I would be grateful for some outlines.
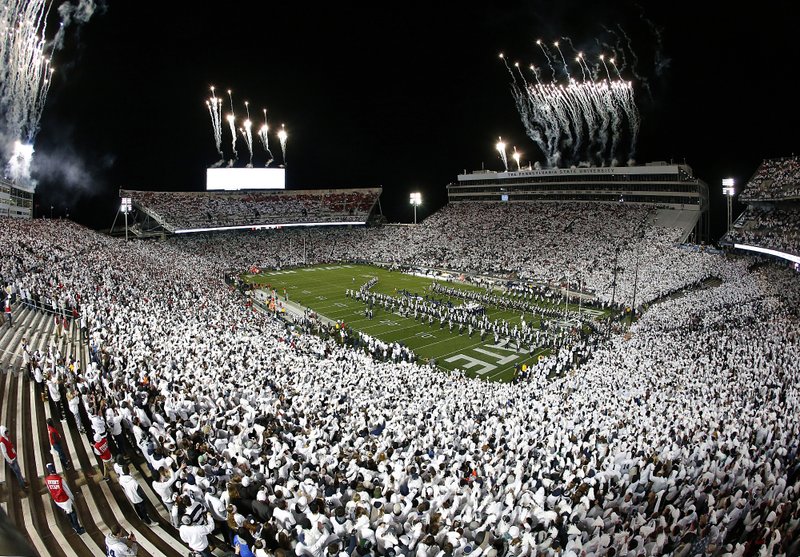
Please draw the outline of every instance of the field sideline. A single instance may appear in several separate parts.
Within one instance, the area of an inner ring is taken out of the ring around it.
[[[283,300],[285,290],[289,300],[306,307],[331,320],[341,320],[349,327],[387,342],[400,342],[414,351],[421,360],[435,359],[438,366],[448,370],[463,369],[471,376],[477,375],[485,379],[495,381],[509,381],[513,378],[515,365],[531,365],[542,355],[549,353],[548,347],[537,347],[531,355],[529,346],[519,350],[501,340],[496,346],[492,335],[487,335],[483,342],[477,330],[470,338],[466,331],[459,336],[457,330],[449,331],[447,326],[441,329],[437,320],[433,325],[391,313],[376,305],[373,320],[365,317],[365,303],[346,296],[346,289],[356,290],[373,277],[379,278],[370,291],[398,297],[398,291],[404,290],[424,296],[435,281],[462,290],[483,290],[467,283],[439,281],[366,265],[340,265],[311,266],[244,276],[245,281],[274,289]],[[522,314],[495,307],[486,307],[488,318],[506,320],[511,326],[520,324]],[[524,317],[528,324],[538,324],[538,320],[529,314]],[[460,305],[462,300],[452,299],[453,305]],[[435,295],[440,299],[447,299],[441,295]]]

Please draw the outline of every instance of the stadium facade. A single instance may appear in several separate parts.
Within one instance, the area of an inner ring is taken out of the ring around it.
[[[502,172],[479,170],[458,175],[457,182],[448,185],[448,202],[551,202],[628,203],[655,206],[672,216],[672,220],[686,231],[683,240],[707,241],[709,237],[709,196],[707,184],[695,177],[689,165],[654,162],[639,166],[611,167],[585,167],[536,169]]]
[[[23,186],[4,179],[0,177],[0,216],[15,218],[29,219],[33,217],[33,200],[34,190],[32,186]]]

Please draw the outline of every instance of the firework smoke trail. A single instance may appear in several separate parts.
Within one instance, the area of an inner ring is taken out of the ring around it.
[[[632,62],[631,63],[631,71],[634,76],[640,79],[638,75],[637,76],[638,57],[636,53],[632,47],[632,41],[621,26],[622,25],[617,24],[617,28],[618,28],[627,45],[629,51],[631,55]]]
[[[560,131],[558,139],[558,158],[561,159],[562,155],[560,151],[564,148],[572,148],[575,143],[570,124],[571,120],[565,100],[564,86],[559,84],[553,83],[554,96],[553,101],[554,112],[558,120]]]
[[[252,123],[250,119],[249,106],[249,101],[245,101],[246,113],[247,117],[244,123],[244,128],[241,128],[240,131],[242,135],[249,153],[249,161],[247,165],[248,168],[252,168],[253,151],[252,132]]]
[[[227,115],[226,119],[228,121],[231,134],[231,142],[232,146],[233,158],[229,162],[229,166],[233,166],[233,165],[238,158],[238,153],[236,149],[236,139],[235,114],[234,107],[232,99],[232,92],[230,89],[227,91],[231,105],[231,113]]]
[[[601,25],[605,32],[614,37],[616,43],[612,46],[605,42],[602,42],[598,39],[594,39],[600,49],[613,52],[615,57],[620,61],[619,70],[624,72],[627,67],[627,60],[625,55],[625,51],[622,39],[615,31],[603,25]]]
[[[554,41],[554,46],[557,50],[560,56],[563,63],[563,66],[566,77],[569,80],[571,77],[567,63],[563,53],[560,48],[559,43],[558,41]]]
[[[542,41],[537,39],[536,44],[540,46],[541,49],[544,54],[551,72],[553,81],[557,80],[556,79],[556,73],[554,67],[552,63],[550,54],[547,48]]]
[[[547,158],[547,162],[549,166],[556,166],[560,157],[559,150],[559,140],[561,135],[559,119],[556,108],[554,104],[553,91],[556,85],[549,83],[533,87],[529,87],[527,92],[530,97],[530,101],[532,109],[530,113],[542,128],[543,140],[546,144],[545,148],[542,150]]]
[[[532,97],[528,93],[529,88],[521,89],[514,84],[511,85],[512,97],[514,98],[518,111],[521,116],[523,125],[529,138],[536,143],[542,153],[547,153],[547,143],[543,135],[543,129],[537,124],[533,115],[535,111]],[[537,84],[541,86],[537,78]]]
[[[499,56],[500,59],[503,60],[504,65],[512,79],[513,80],[515,81],[515,77],[503,53],[500,53]]]
[[[586,145],[587,154],[590,155],[594,149],[594,145],[598,143],[597,128],[597,119],[601,112],[598,106],[595,105],[592,99],[592,88],[588,87],[586,82],[578,84],[577,81],[571,89],[573,95],[579,108],[576,117],[581,128],[585,130],[588,137],[588,141]],[[602,137],[601,135],[599,141],[602,142]],[[582,124],[585,120],[585,126]]]
[[[569,45],[572,51],[575,56],[575,60],[581,70],[582,78],[585,82],[587,78],[588,66],[585,65],[584,55],[582,51],[578,51],[575,47],[571,38],[567,36],[562,36],[561,39]]]
[[[603,82],[587,90],[587,96],[593,107],[596,114],[600,121],[599,126],[592,124],[597,133],[596,150],[594,151],[595,159],[599,164],[604,165],[606,161],[606,152],[609,151],[609,138],[612,143],[610,151],[612,157],[616,147],[616,143],[619,139],[618,111],[615,107],[613,99],[610,95],[610,88],[608,82]]]
[[[622,130],[622,124],[624,115],[623,100],[613,95],[614,87],[613,83],[607,93],[607,102],[609,106],[609,110],[611,135],[611,144],[608,150],[607,156],[613,161],[616,160],[617,152]],[[612,166],[615,164],[612,162]]]
[[[587,79],[587,73],[588,67],[585,68],[585,62],[583,59],[583,53],[579,52],[576,57],[576,61],[581,69],[582,75],[582,80],[585,82]]]
[[[531,64],[530,69],[534,76],[536,80],[537,84],[541,85],[540,77],[540,73],[539,69],[535,66]]]
[[[216,149],[220,156],[220,160],[212,166],[221,166],[224,162],[224,155],[222,149],[222,129],[221,100],[215,96],[215,86],[210,86],[211,98],[206,102],[211,120]]]
[[[578,109],[578,113],[577,118],[580,123],[582,134],[586,139],[582,139],[582,147],[584,144],[587,154],[592,152],[593,147],[597,141],[596,133],[598,125],[597,126],[598,111],[591,101],[591,97],[586,87],[586,82],[579,83],[575,80],[571,91]],[[585,153],[580,156],[586,157]]]
[[[248,168],[252,168],[253,153],[252,142],[252,122],[248,119],[243,123],[244,127],[239,129],[247,147],[249,155],[249,161],[247,165]]]
[[[264,124],[259,130],[258,135],[260,139],[264,149],[268,157],[267,161],[265,165],[267,168],[273,160],[273,156],[269,147],[269,140],[268,136],[269,128],[267,120],[267,110],[263,108],[264,120]]]
[[[233,166],[233,165],[238,158],[238,153],[236,149],[236,136],[235,119],[233,114],[227,114],[226,118],[228,122],[231,133],[231,142],[232,146],[233,156],[229,161],[229,166]]]
[[[286,158],[286,147],[288,135],[285,129],[285,125],[283,123],[281,128],[278,132],[278,137],[280,142],[282,153],[284,167],[287,163]]]
[[[563,36],[562,35],[561,40],[567,43],[570,47],[574,55],[580,54],[579,53],[575,47],[571,38],[567,36]]]
[[[567,126],[567,130],[570,134],[571,139],[568,145],[571,146],[572,158],[576,157],[583,143],[583,131],[584,129],[582,116],[586,107],[581,106],[580,99],[575,93],[575,89],[579,87],[575,81],[572,79],[569,85],[561,90],[561,101],[564,107],[564,111],[569,117]]]
[[[498,137],[498,141],[495,146],[497,150],[504,165],[505,172],[508,172],[508,164],[506,150],[506,144],[502,141],[501,137]]]
[[[630,82],[618,81],[618,86],[622,91],[622,97],[624,100],[623,107],[628,121],[631,136],[629,153],[627,162],[630,164],[634,160],[634,156],[638,138],[640,123],[640,116],[634,100],[632,85]]]
[[[652,92],[650,88],[649,80],[638,73],[638,57],[632,46],[632,41],[621,26],[618,23],[617,26],[627,43],[628,49],[631,55],[632,60],[631,67],[631,72],[645,90],[650,98],[652,98]]]
[[[612,65],[614,68],[616,73],[617,79],[622,79],[622,77],[620,73],[620,71],[617,67],[615,62],[615,58],[612,58],[609,60]]]
[[[602,124],[598,125],[598,119],[602,121],[603,115],[603,109],[596,101],[597,89],[604,85],[584,82],[574,89],[575,96],[579,100],[581,108],[581,117],[585,120],[588,137],[585,152],[581,154],[587,160],[591,163],[593,159],[594,154],[597,159],[596,152],[602,150],[602,146],[605,142],[605,136],[602,132]]]
[[[523,84],[527,87],[528,83],[525,77],[520,68],[518,63],[515,63],[515,68],[521,79]]]
[[[583,65],[584,65],[588,80],[592,81],[596,80],[596,71],[593,70],[588,64],[586,57],[583,57],[582,60]]]
[[[607,65],[605,61],[605,57],[602,53],[599,57],[599,59],[602,63],[605,69],[608,80],[611,81],[612,79]]]
[[[614,166],[618,150],[618,146],[622,138],[622,125],[624,112],[620,109],[624,102],[617,87],[620,82],[606,82],[596,89],[594,100],[601,116],[600,132],[602,140],[598,157],[602,164],[607,164]]]

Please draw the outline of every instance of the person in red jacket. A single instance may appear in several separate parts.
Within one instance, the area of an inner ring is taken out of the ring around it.
[[[94,437],[93,449],[95,453],[100,459],[103,465],[103,481],[110,481],[110,473],[113,468],[113,463],[111,451],[110,451],[107,437],[98,433]]]
[[[51,463],[46,464],[47,474],[44,479],[47,488],[55,504],[63,510],[68,516],[74,530],[77,534],[81,534],[85,533],[85,529],[80,525],[74,503],[74,497],[68,485],[61,476],[56,473],[55,466]]]
[[[10,298],[6,298],[5,302],[5,306],[4,310],[6,319],[8,323],[8,327],[11,328],[13,325],[12,311],[10,302]]]
[[[11,469],[14,473],[22,489],[27,489],[28,485],[21,472],[17,458],[16,449],[9,436],[8,429],[4,426],[0,426],[0,452]]]
[[[49,440],[52,448],[58,455],[61,461],[63,467],[67,470],[71,469],[71,464],[67,458],[61,445],[61,435],[55,427],[54,422],[52,418],[47,418],[46,422]]]

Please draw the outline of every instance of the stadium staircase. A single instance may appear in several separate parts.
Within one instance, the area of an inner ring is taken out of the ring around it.
[[[680,230],[678,239],[678,243],[684,243],[688,241],[692,233],[700,218],[700,212],[691,210],[659,209],[653,214],[649,220],[649,225],[676,229]]]
[[[142,487],[147,499],[148,513],[155,521],[150,527],[141,521],[113,475],[111,482],[102,482],[102,471],[88,436],[91,431],[88,420],[83,416],[87,434],[81,434],[72,414],[66,409],[67,421],[59,421],[59,416],[52,416],[52,407],[36,393],[35,383],[23,372],[22,339],[27,337],[32,351],[39,350],[46,353],[49,343],[55,342],[67,361],[73,355],[84,367],[88,360],[88,347],[82,342],[78,324],[74,320],[67,331],[58,338],[52,314],[17,305],[14,309],[14,327],[8,328],[4,322],[0,337],[0,424],[6,425],[16,445],[20,467],[30,487],[24,492],[4,461],[0,470],[0,504],[11,522],[27,539],[40,557],[105,556],[104,536],[117,526],[135,534],[140,549],[138,555],[144,557],[185,556],[190,552],[169,520],[168,514],[150,485],[150,472],[140,454],[132,462],[133,473]],[[87,532],[81,535],[74,534],[67,516],[52,502],[43,481],[46,462],[54,462],[58,472],[66,478],[75,497],[79,520]],[[65,472],[58,458],[51,453],[45,422],[48,417],[54,417],[56,426],[63,438],[62,445],[73,467]],[[218,548],[214,554],[223,555]]]

